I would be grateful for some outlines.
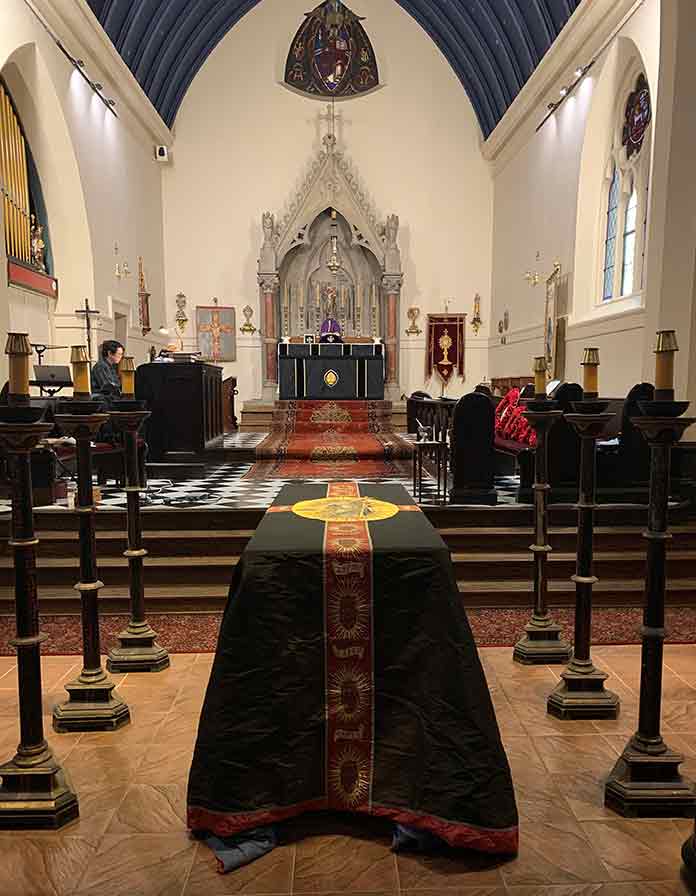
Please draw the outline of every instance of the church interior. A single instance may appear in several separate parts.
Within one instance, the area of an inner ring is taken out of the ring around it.
[[[0,892],[5,896],[223,896],[332,896],[682,896],[696,891],[696,141],[696,4],[689,0],[1,0],[0,25]]]

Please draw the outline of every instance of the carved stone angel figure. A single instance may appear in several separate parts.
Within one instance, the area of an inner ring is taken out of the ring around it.
[[[268,211],[262,214],[262,224],[264,236],[264,248],[272,248],[275,244],[275,222],[274,215]]]
[[[386,248],[391,249],[396,248],[396,242],[398,234],[399,224],[399,217],[394,214],[388,216],[385,227],[385,242]]]

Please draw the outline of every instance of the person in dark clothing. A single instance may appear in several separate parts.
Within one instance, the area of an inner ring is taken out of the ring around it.
[[[121,396],[121,383],[117,368],[124,354],[124,347],[120,342],[113,340],[106,340],[101,346],[101,358],[94,366],[91,373],[92,385],[92,392],[112,397]]]

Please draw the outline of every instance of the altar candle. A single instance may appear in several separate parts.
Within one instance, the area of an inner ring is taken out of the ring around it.
[[[133,357],[129,356],[124,356],[120,366],[120,371],[122,387],[122,391],[124,398],[133,399],[135,394],[134,383],[135,367]]]
[[[657,343],[655,351],[656,358],[655,371],[655,392],[674,392],[674,369],[675,353],[679,350],[674,329],[657,331]]]
[[[534,363],[533,367],[535,387],[535,393],[537,397],[544,396],[546,395],[546,370],[547,372],[546,360],[544,356],[538,356],[534,358]]]
[[[583,369],[583,390],[585,394],[594,395],[598,395],[598,379],[599,357],[599,352],[598,348],[585,348],[581,365]]]
[[[89,360],[85,346],[81,345],[75,345],[71,347],[71,356],[70,360],[72,368],[73,386],[73,395],[82,397],[90,395],[90,383]]]
[[[32,352],[27,333],[8,333],[5,352],[9,357],[9,395],[29,398],[29,361]]]

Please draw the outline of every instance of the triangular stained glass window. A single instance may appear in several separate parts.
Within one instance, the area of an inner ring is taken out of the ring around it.
[[[378,66],[371,43],[361,23],[363,19],[355,14],[339,0],[326,0],[308,14],[294,37],[286,62],[285,83],[294,89],[313,96],[332,97],[350,97],[372,90],[379,85]]]

